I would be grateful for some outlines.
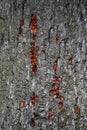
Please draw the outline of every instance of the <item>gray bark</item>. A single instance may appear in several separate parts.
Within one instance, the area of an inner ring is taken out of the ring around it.
[[[87,130],[87,0],[0,0],[0,129],[3,130],[63,130]],[[31,71],[31,67],[30,69],[31,62],[28,56],[28,52],[30,51],[30,44],[32,41],[30,37],[30,31],[29,24],[31,20],[31,14],[34,13],[37,15],[37,33],[36,37],[35,44],[39,46],[38,59],[38,65],[36,74],[32,78]],[[50,99],[49,97],[49,93],[52,83],[54,74],[53,65],[53,61],[54,55],[58,57],[58,76],[62,77],[62,82],[60,83],[60,87],[62,90],[61,95],[65,98],[64,103],[64,107],[61,111],[58,107],[58,102],[60,101],[54,98]],[[33,90],[39,97],[39,101],[32,107],[30,104],[30,98]],[[23,31],[21,36],[19,39],[17,38],[18,30],[20,26],[19,21],[24,17],[24,24],[22,27]],[[31,128],[29,124],[31,119],[33,117],[32,108],[35,113],[41,115],[34,118],[36,123],[35,127]],[[53,111],[53,118],[52,125],[48,118],[48,111],[51,107]],[[56,34],[60,34],[60,38],[61,42],[60,44],[56,43]],[[25,100],[25,106],[22,108],[19,107],[19,103],[21,100]],[[80,109],[80,114],[75,113],[75,106],[78,106]],[[72,57],[72,64],[70,65],[67,64],[70,57]],[[41,55],[41,50],[45,50],[45,54]],[[76,72],[71,68],[75,66],[76,68]],[[44,110],[41,112],[42,108]]]

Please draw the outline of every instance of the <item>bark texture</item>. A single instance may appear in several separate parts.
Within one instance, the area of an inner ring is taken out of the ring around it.
[[[87,0],[0,0],[0,130],[87,130]],[[57,65],[58,71],[57,76],[62,78],[62,80],[59,84],[59,88],[63,90],[59,94],[64,97],[63,109],[59,109],[58,105],[59,101],[55,96],[51,98],[49,96],[49,92],[53,83],[53,77],[55,76],[53,66],[54,62],[53,60],[54,56],[58,57]],[[31,60],[28,54],[31,49],[30,42],[35,42],[35,46],[39,46],[37,72],[33,77],[31,74]],[[31,31],[29,27],[31,20],[31,14],[36,14],[37,20],[37,31],[35,41],[30,38]],[[33,105],[29,102],[33,91],[39,96],[39,100]],[[22,32],[20,37],[18,37],[19,28],[21,19],[24,19],[24,25],[22,25]],[[53,118],[51,122],[48,118],[48,112],[51,107],[53,114]],[[33,127],[30,126],[30,122],[32,118],[35,120],[35,126]],[[20,108],[20,101],[25,101],[24,107]],[[45,54],[41,54],[41,50],[45,50]]]

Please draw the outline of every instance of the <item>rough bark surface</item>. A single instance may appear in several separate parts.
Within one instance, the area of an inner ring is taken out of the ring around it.
[[[0,0],[0,130],[87,130],[87,0]],[[31,30],[30,30],[29,26],[31,19],[31,15],[32,13],[36,14],[37,18],[37,32],[36,36],[35,45],[39,46],[38,57],[38,61],[37,72],[33,77],[31,74],[31,61],[27,53],[31,50],[30,47],[30,43],[34,41],[30,37]],[[61,76],[62,81],[59,85],[62,90],[61,94],[64,98],[64,105],[63,109],[58,109],[58,104],[59,100],[56,99],[55,96],[53,98],[49,98],[49,92],[52,85],[54,74],[53,64],[53,60],[54,56],[58,57],[57,68],[58,66],[58,72],[57,76]],[[39,97],[39,101],[34,105],[30,105],[30,98],[32,94],[33,90]],[[22,27],[22,33],[19,39],[17,37],[20,25],[19,21],[24,17],[24,24]],[[51,122],[48,118],[48,113],[50,107],[53,112],[53,119]],[[33,127],[30,126],[30,122],[31,118],[35,118],[35,126]],[[21,100],[25,100],[25,104],[23,108],[20,108],[19,104]],[[72,63],[70,64],[68,63],[70,58],[72,58]],[[41,50],[45,50],[45,54],[41,54]],[[56,40],[60,40],[62,43],[56,43]],[[57,33],[59,35],[59,39],[56,38]]]

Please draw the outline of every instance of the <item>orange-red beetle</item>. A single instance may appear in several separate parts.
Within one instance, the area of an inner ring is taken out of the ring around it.
[[[56,34],[56,43],[60,44],[61,42],[60,38],[59,40],[60,35],[58,34]]]
[[[56,98],[58,98],[58,100],[60,96],[58,92],[56,95]]]
[[[21,35],[19,32],[17,36],[19,38]]]
[[[20,21],[20,24],[21,26],[24,25],[24,21],[23,17]]]
[[[36,14],[32,14],[31,17],[32,20],[36,20]]]
[[[34,51],[31,51],[28,53],[29,57],[32,57],[34,53],[32,52]]]
[[[57,83],[55,83],[54,86],[55,86],[55,90],[59,89],[59,87]]]
[[[76,66],[73,66],[72,69],[75,73],[76,71]]]
[[[72,63],[72,57],[68,59],[68,64],[71,65]]]
[[[35,99],[36,103],[39,99],[39,98],[36,94]]]
[[[41,54],[45,54],[45,50],[41,50]]]
[[[34,41],[36,37],[36,35],[34,34],[30,34],[30,36]]]
[[[51,88],[51,90],[55,90],[55,85],[53,84]]]
[[[29,27],[32,31],[34,28],[33,24],[31,23],[30,22]]]
[[[53,113],[51,109],[49,109],[48,115],[48,119],[51,120],[53,119]]]
[[[33,118],[30,120],[30,126],[33,127],[35,126],[35,122]]]
[[[56,38],[56,43],[60,44],[61,42],[61,40],[57,39]]]
[[[20,101],[20,104],[19,105],[21,108],[24,107],[25,102],[24,101]]]
[[[56,82],[57,82],[57,77],[53,77],[53,81]]]
[[[29,24],[29,28],[34,31],[34,35],[36,33],[37,29],[36,23],[34,21]]]
[[[33,48],[35,45],[35,44],[36,43],[32,42],[30,43]]]
[[[63,81],[62,80],[62,78],[60,77],[53,77],[53,81],[56,82],[58,81],[59,82]]]
[[[35,26],[34,31],[35,34],[37,32],[37,28]]]
[[[38,52],[39,48],[39,46],[36,46],[35,49],[36,52]]]
[[[57,69],[57,63],[54,63],[54,69]]]
[[[61,102],[65,101],[64,100],[64,97],[63,96],[59,96],[60,103]]]
[[[57,81],[61,82],[63,80],[61,79],[63,78],[59,77],[58,76]]]
[[[75,113],[79,115],[80,115],[80,109],[77,105],[75,108]]]
[[[35,46],[31,46],[30,48],[32,49],[30,50],[34,52],[35,50]]]
[[[36,20],[36,16],[37,15],[33,14],[31,16],[31,24],[30,22],[29,27],[32,31],[33,29],[34,36],[36,34],[37,30]]]
[[[32,94],[32,98],[31,96],[30,101],[32,104],[36,104],[34,103],[36,102],[40,99],[39,98],[35,93],[34,91]]]
[[[58,105],[59,109],[62,109],[63,107],[63,103],[61,102],[60,101]]]
[[[53,90],[50,90],[49,95],[50,98],[54,97],[53,96]]]
[[[51,90],[57,90],[58,88],[58,84],[56,83],[54,83],[51,88]]]
[[[63,90],[59,89],[59,86],[56,90],[56,93],[58,93],[62,91]]]
[[[22,32],[22,27],[20,25],[19,30],[20,35]]]
[[[57,60],[58,60],[55,56],[54,59],[54,63],[53,67],[55,71],[56,74],[58,71],[57,64]]]
[[[50,99],[51,98],[55,95],[56,95],[56,91],[54,90],[50,90],[49,95]]]
[[[30,100],[31,103],[34,104],[35,104],[35,98],[31,97]]]

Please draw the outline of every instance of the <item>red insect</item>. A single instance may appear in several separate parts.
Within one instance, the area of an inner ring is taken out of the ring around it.
[[[35,100],[32,96],[30,99],[31,104],[35,105],[33,104],[35,104]]]
[[[59,88],[57,83],[54,83],[51,88],[51,90],[57,90]]]
[[[45,50],[41,50],[41,54],[45,54]]]
[[[33,127],[35,126],[35,122],[33,118],[30,120],[30,126]]]
[[[21,108],[24,107],[25,102],[24,101],[20,101],[20,104],[19,105]]]
[[[58,100],[60,96],[58,92],[56,95],[56,98],[58,98]]]
[[[57,63],[54,63],[54,66],[53,66],[55,73],[58,73]]]
[[[36,54],[39,50],[39,46],[36,46],[35,48],[35,52]]]
[[[62,80],[62,78],[60,77],[53,77],[53,82],[61,82]]]
[[[37,31],[37,27],[35,26],[34,31],[35,35]]]
[[[31,46],[31,49],[34,53],[35,51],[35,46]]]
[[[76,66],[73,66],[72,69],[75,73],[77,70],[76,71]]]
[[[53,81],[56,82],[57,82],[57,77],[53,77]]]
[[[50,90],[49,95],[49,96],[51,99],[54,95],[54,90]]]
[[[32,57],[34,55],[33,51],[31,51],[28,53],[29,57]]]
[[[36,94],[35,99],[36,103],[39,99],[39,98]]]
[[[58,105],[59,109],[62,109],[63,107],[63,103],[61,102],[60,101]]]
[[[62,90],[58,88],[56,89],[56,93],[62,92]]]
[[[32,71],[31,72],[33,76],[37,71],[37,67],[35,63],[33,61],[32,66]]]
[[[21,35],[22,31],[22,27],[20,26],[19,28],[19,32],[17,36],[19,38]]]
[[[31,74],[34,75],[36,73],[37,69],[38,60],[37,59],[37,53],[39,49],[39,47],[37,45],[35,48],[35,43],[31,43],[31,50],[28,54],[31,59],[31,65],[32,69]]]
[[[17,36],[19,38],[21,35],[19,32]]]
[[[58,73],[57,63],[58,59],[57,57],[54,57],[54,63],[53,67],[56,74]]]
[[[60,44],[61,42],[61,40],[57,39],[56,38],[56,43]]]
[[[59,96],[59,98],[60,102],[64,102],[64,97],[63,96]]]
[[[55,90],[55,85],[53,84],[51,88],[51,90]]]
[[[68,64],[71,65],[72,63],[72,57],[68,59]]]
[[[20,25],[19,30],[20,35],[22,32],[22,27]]]
[[[49,109],[48,115],[48,119],[51,120],[53,119],[53,113],[51,109]]]
[[[31,16],[31,22],[29,26],[30,29],[34,31],[33,32],[35,35],[37,31],[36,19],[36,15],[34,14],[33,14]]]
[[[80,109],[77,105],[75,108],[75,113],[79,115],[80,115]]]
[[[33,22],[32,20],[29,26],[30,29],[33,30],[36,28],[37,28],[36,21],[34,20]]]
[[[61,42],[61,41],[60,38],[59,40],[60,36],[59,34],[56,34],[56,43],[60,44]]]
[[[35,93],[34,91],[32,94],[32,98],[31,96],[30,101],[34,106],[35,102],[36,102],[40,99],[39,98]]]
[[[35,43],[33,42],[30,43],[32,48],[33,47],[35,46]]]
[[[58,76],[57,81],[61,82],[63,80],[61,79],[63,78],[59,77]]]
[[[31,17],[32,20],[36,20],[36,14],[32,14]]]
[[[21,26],[24,25],[24,21],[23,17],[20,21],[20,24]]]
[[[37,66],[38,60],[36,58],[32,58],[31,61],[32,66],[35,68],[37,67],[36,64]]]
[[[31,35],[30,33],[30,36],[34,41],[36,37],[36,35],[32,33]]]

